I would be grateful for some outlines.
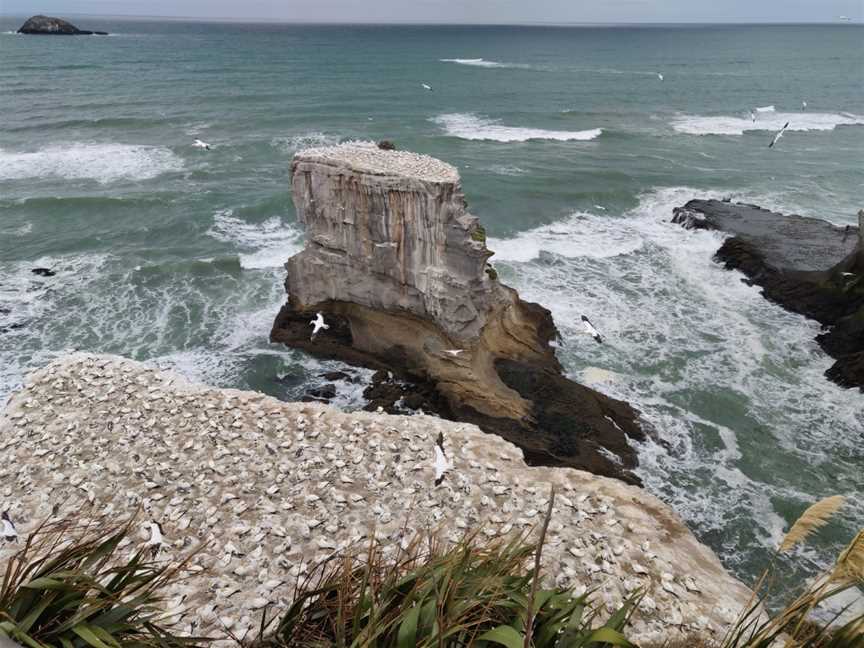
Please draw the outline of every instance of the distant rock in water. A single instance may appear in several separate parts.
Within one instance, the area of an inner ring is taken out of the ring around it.
[[[570,466],[637,484],[637,455],[627,438],[644,439],[637,412],[630,406],[566,379],[552,344],[558,334],[549,310],[525,301],[487,272],[490,252],[480,220],[467,211],[457,169],[439,160],[405,151],[382,150],[373,143],[349,143],[297,152],[292,165],[293,196],[299,221],[307,227],[306,249],[288,260],[287,301],[275,321],[270,339],[313,353],[381,371],[365,394],[372,406],[388,411],[420,410],[453,420],[473,423],[518,445],[531,465]],[[311,338],[311,321],[320,311],[330,328]]]
[[[37,15],[28,19],[17,32],[22,34],[45,35],[107,35],[107,32],[99,31],[80,30],[69,22],[59,18],[41,15]]]
[[[388,140],[382,140],[377,143],[378,148],[382,150],[392,151],[396,150],[396,146],[392,141]]]
[[[746,275],[749,281],[762,287],[764,296],[791,311],[805,315],[830,328],[817,337],[818,344],[837,361],[826,372],[826,376],[841,386],[864,388],[864,209],[858,213],[859,226],[838,227],[821,219],[776,213],[753,205],[707,200],[693,200],[674,210],[673,221],[688,228],[720,230],[732,234],[716,253],[716,258],[730,269],[738,269]]]

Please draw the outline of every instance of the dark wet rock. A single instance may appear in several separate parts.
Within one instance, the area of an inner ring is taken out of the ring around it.
[[[347,144],[298,152],[292,164],[293,195],[299,221],[307,226],[306,248],[287,262],[287,301],[274,322],[270,339],[321,356],[377,370],[364,395],[370,401],[366,409],[400,413],[409,408],[476,425],[519,446],[530,465],[571,466],[636,484],[637,457],[628,440],[645,438],[637,412],[628,405],[566,379],[552,344],[559,336],[550,312],[542,306],[525,301],[486,270],[491,251],[478,218],[468,213],[457,169],[438,160],[403,151],[382,151],[374,145]],[[320,312],[330,327],[312,340],[309,322]]]
[[[304,402],[309,402],[313,401],[320,402],[328,402],[336,396],[337,391],[335,385],[330,384],[326,384],[322,386],[310,388],[301,400]]]
[[[28,19],[18,31],[18,33],[36,35],[107,35],[107,32],[101,31],[81,30],[67,21],[59,18],[41,15],[37,15]]]
[[[36,275],[44,277],[52,277],[56,275],[56,272],[49,268],[36,267],[38,268],[32,268],[31,272]]]
[[[776,213],[753,205],[707,200],[694,200],[674,210],[673,221],[689,228],[721,230],[730,234],[715,255],[726,268],[740,270],[751,284],[760,285],[765,297],[787,309],[818,321],[827,329],[817,337],[818,344],[837,361],[825,372],[828,378],[845,387],[857,387],[864,391],[864,211],[858,213],[859,227],[849,226],[839,227],[820,219]]]
[[[339,381],[356,382],[356,377],[346,372],[342,371],[331,371],[320,374],[320,377],[332,382]]]
[[[382,140],[377,143],[378,148],[382,150],[388,151],[392,151],[396,150],[396,146],[392,141],[388,140]]]

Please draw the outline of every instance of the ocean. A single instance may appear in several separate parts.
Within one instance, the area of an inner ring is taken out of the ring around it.
[[[398,147],[437,156],[459,167],[471,211],[482,218],[501,279],[551,310],[567,344],[559,353],[569,376],[637,406],[655,436],[638,449],[645,486],[673,507],[736,575],[752,583],[792,519],[823,495],[850,494],[850,505],[815,540],[781,563],[786,586],[816,573],[864,523],[864,395],[829,383],[822,375],[831,362],[813,340],[820,326],[771,304],[711,259],[723,236],[685,230],[670,223],[673,208],[695,197],[726,197],[845,224],[856,222],[864,177],[864,28],[855,25],[813,26],[498,27],[269,25],[77,19],[79,28],[109,30],[109,37],[46,38],[14,35],[23,19],[2,18],[0,27],[0,404],[31,370],[72,349],[121,354],[219,386],[257,390],[295,400],[338,363],[322,362],[268,342],[270,326],[284,298],[284,261],[304,245],[291,202],[288,172],[293,153],[301,148],[353,139],[391,139]],[[337,405],[362,408],[362,384],[338,383]],[[603,346],[576,332],[585,313],[607,339]],[[788,120],[791,128],[775,149],[767,149],[771,135]],[[34,276],[36,266],[54,268],[55,277]],[[211,143],[211,152],[191,147],[195,137]]]

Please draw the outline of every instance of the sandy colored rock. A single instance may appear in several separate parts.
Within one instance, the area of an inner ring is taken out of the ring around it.
[[[255,627],[262,604],[285,605],[291,594],[291,584],[316,561],[334,551],[357,544],[373,531],[395,543],[412,531],[435,528],[454,541],[467,529],[479,529],[490,538],[539,524],[553,484],[558,493],[544,556],[545,579],[581,590],[598,587],[596,596],[613,608],[634,588],[648,590],[631,635],[641,641],[693,631],[714,635],[725,628],[749,593],[663,503],[636,487],[576,470],[526,467],[516,446],[471,426],[424,416],[402,417],[365,413],[345,413],[317,404],[286,403],[255,393],[195,386],[174,375],[117,357],[75,354],[30,375],[25,388],[13,396],[0,419],[2,502],[23,535],[51,513],[53,505],[81,519],[107,517],[114,521],[141,509],[139,546],[148,538],[143,526],[153,520],[163,525],[166,559],[207,544],[194,560],[187,580],[170,594],[183,624],[195,623],[197,633],[215,631],[225,624],[240,636]],[[433,445],[440,431],[454,466],[440,486],[434,488]],[[16,546],[0,545],[0,570]]]

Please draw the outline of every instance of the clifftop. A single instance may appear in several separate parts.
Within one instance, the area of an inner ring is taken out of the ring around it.
[[[0,510],[8,510],[22,536],[47,517],[73,515],[81,524],[106,518],[113,524],[139,511],[141,537],[127,549],[144,548],[150,521],[161,524],[164,541],[160,557],[169,560],[199,549],[165,602],[182,625],[196,624],[192,633],[201,637],[226,628],[241,637],[256,630],[264,606],[287,610],[294,584],[319,560],[344,547],[361,547],[372,532],[394,545],[414,530],[439,530],[443,539],[458,539],[470,528],[490,538],[517,533],[541,523],[552,485],[558,494],[543,554],[543,574],[560,586],[597,589],[594,598],[615,605],[637,588],[646,592],[633,621],[632,637],[642,642],[695,632],[717,636],[733,619],[750,594],[664,504],[641,489],[572,469],[529,469],[514,445],[471,426],[424,416],[399,417],[366,413],[345,413],[319,404],[285,403],[257,393],[194,386],[177,376],[117,357],[77,354],[57,361],[31,375],[0,416],[0,479],[5,486]],[[453,467],[436,487],[434,446],[440,433]],[[21,545],[0,542],[0,564]]]
[[[298,219],[307,229],[306,248],[288,260],[286,285],[288,300],[275,321],[270,339],[325,357],[382,370],[413,386],[406,390],[392,385],[380,388],[393,394],[384,408],[396,412],[396,404],[410,398],[415,408],[450,419],[469,422],[518,444],[531,465],[572,466],[638,483],[631,470],[638,461],[626,438],[644,439],[636,411],[625,404],[566,379],[554,351],[558,334],[548,309],[521,300],[515,290],[501,284],[487,262],[493,254],[486,246],[486,234],[478,218],[468,212],[457,171],[452,166],[429,157],[401,151],[383,151],[372,145],[352,143],[297,152],[292,165],[292,188]],[[310,320],[320,312],[330,328],[311,338]]]
[[[295,162],[308,161],[342,166],[351,171],[385,176],[389,175],[405,178],[410,178],[429,182],[458,183],[460,179],[457,169],[451,165],[432,157],[407,151],[385,150],[370,142],[348,142],[332,146],[305,149],[300,157],[295,158]]]

